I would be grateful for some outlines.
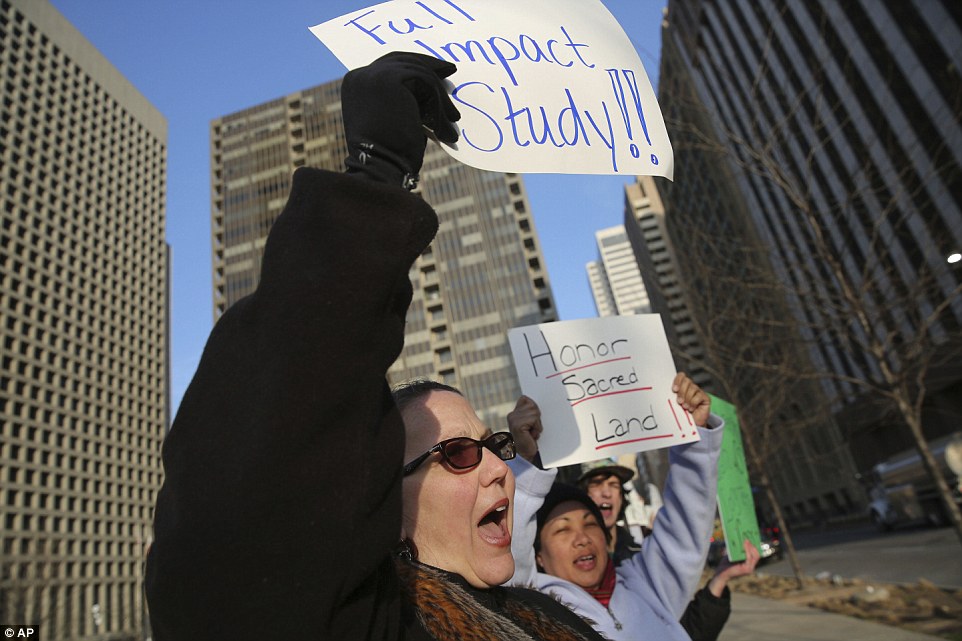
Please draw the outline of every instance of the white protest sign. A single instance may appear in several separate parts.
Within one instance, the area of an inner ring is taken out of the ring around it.
[[[395,0],[356,11],[310,28],[348,69],[361,67],[392,51],[413,51],[455,63],[459,70],[450,78],[452,98],[461,113],[459,141],[454,146],[442,145],[457,160],[481,169],[517,173],[558,173],[656,175],[673,178],[673,154],[664,122],[648,77],[632,44],[616,20],[598,0]]]
[[[537,402],[541,410],[544,429],[539,444],[543,465],[553,467],[697,441],[699,437],[691,416],[677,404],[671,385],[676,373],[660,317],[657,313],[548,323],[512,329],[508,335],[523,393]]]

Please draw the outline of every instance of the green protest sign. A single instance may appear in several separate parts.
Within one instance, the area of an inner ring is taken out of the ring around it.
[[[733,563],[745,560],[743,542],[747,539],[760,551],[760,535],[754,501],[748,475],[741,434],[735,406],[711,394],[711,411],[721,417],[725,422],[722,448],[718,468],[718,506],[729,558]]]

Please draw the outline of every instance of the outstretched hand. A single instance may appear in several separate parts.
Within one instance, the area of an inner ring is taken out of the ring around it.
[[[690,414],[695,424],[702,427],[706,426],[710,412],[710,397],[683,372],[678,372],[673,381],[672,390],[677,396],[675,401]]]
[[[529,461],[533,461],[538,452],[538,446],[537,442],[543,429],[541,421],[541,413],[537,403],[530,398],[522,395],[518,400],[515,407],[507,416],[507,420],[510,432],[514,438],[517,453]]]
[[[744,561],[737,563],[731,563],[727,557],[721,562],[717,571],[708,584],[709,591],[716,597],[721,597],[729,580],[741,576],[749,575],[753,573],[760,559],[760,555],[757,549],[746,539],[743,544],[746,557]]]

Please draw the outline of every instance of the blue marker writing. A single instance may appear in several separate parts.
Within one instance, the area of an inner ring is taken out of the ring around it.
[[[496,151],[502,147],[506,138],[505,130],[510,130],[507,140],[519,149],[549,144],[557,148],[585,146],[591,148],[592,142],[585,124],[585,119],[611,154],[612,168],[618,171],[614,128],[607,105],[604,101],[600,102],[601,115],[595,116],[588,110],[579,108],[570,90],[564,89],[567,104],[553,117],[543,105],[520,105],[512,96],[510,87],[499,87],[503,102],[503,113],[498,106],[497,113],[493,116],[490,100],[483,94],[475,94],[474,90],[479,88],[488,94],[498,94],[495,89],[481,82],[468,82],[456,87],[452,95],[455,102],[484,116],[491,127],[489,132],[470,132],[462,129],[462,140],[468,145],[479,151],[488,152]]]
[[[605,69],[609,76],[614,97],[620,109],[629,141],[629,150],[633,158],[640,158],[640,150],[634,142],[632,115],[626,94],[626,86],[634,107],[634,111],[638,118],[647,144],[651,147],[652,145],[648,130],[635,73],[630,69],[619,70],[615,69]],[[656,154],[651,154],[651,162],[655,165],[659,164]],[[624,84],[621,82],[624,77]]]
[[[463,141],[470,146],[480,151],[487,152],[491,152],[496,151],[501,148],[504,140],[504,136],[496,120],[486,112],[465,100],[464,93],[467,93],[470,88],[478,87],[482,87],[490,93],[494,93],[493,89],[485,83],[477,81],[462,84],[456,87],[452,93],[452,99],[459,104],[475,111],[483,115],[492,124],[494,136],[497,140],[497,142],[488,146],[480,146],[484,143],[477,142],[483,137],[480,134],[476,136],[474,132],[470,132],[466,129],[462,128],[461,135]]]
[[[431,19],[436,19],[447,25],[454,25],[455,23],[451,18],[457,18],[452,14],[445,15],[427,5],[423,0],[413,3],[422,9],[425,14],[416,19],[412,17],[407,17],[400,20],[388,20],[387,29],[397,35],[408,35],[416,31],[433,29],[435,25]],[[380,45],[386,45],[387,41],[376,32],[385,25],[364,19],[376,12],[376,7],[348,21],[343,26],[352,26],[375,41]],[[444,0],[445,4],[452,8],[469,21],[475,21],[473,17],[451,0]],[[389,37],[387,33],[382,30],[381,35]]]
[[[595,68],[594,64],[587,61],[583,49],[588,49],[589,45],[575,41],[563,25],[560,29],[565,37],[564,41],[549,39],[542,45],[533,37],[524,33],[512,38],[497,35],[481,40],[454,41],[443,44],[430,45],[420,39],[415,39],[413,43],[435,57],[455,63],[484,61],[488,64],[500,66],[513,86],[520,86],[515,71],[515,62],[556,64],[565,68],[575,67],[577,61],[586,68]],[[563,47],[569,50],[566,57]]]

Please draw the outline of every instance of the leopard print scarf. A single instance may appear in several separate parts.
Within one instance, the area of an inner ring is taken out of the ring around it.
[[[465,641],[535,641],[539,640],[584,641],[584,636],[566,625],[553,620],[545,613],[508,594],[498,612],[484,606],[462,586],[448,579],[442,571],[413,561],[397,558],[395,562],[402,587],[402,596],[414,607],[419,621],[426,631],[438,640],[459,639]]]

